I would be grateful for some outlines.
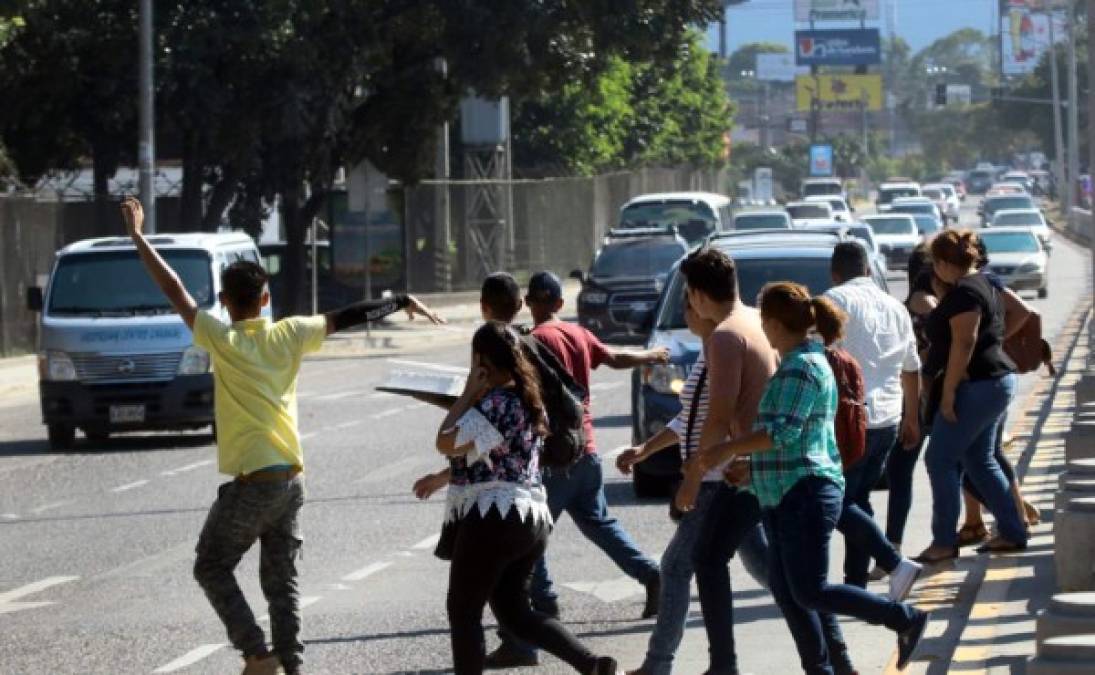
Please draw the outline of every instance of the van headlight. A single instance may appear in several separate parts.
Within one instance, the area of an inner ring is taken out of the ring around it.
[[[663,394],[679,394],[682,390],[685,382],[686,374],[682,366],[674,364],[660,364],[643,367],[643,382],[657,392]]]
[[[76,369],[71,357],[64,352],[58,351],[47,351],[44,355],[40,357],[40,374],[43,379],[49,381],[75,381],[77,377]]]
[[[195,375],[207,373],[209,371],[210,359],[208,352],[196,346],[191,346],[186,349],[180,361],[177,373],[179,375]]]

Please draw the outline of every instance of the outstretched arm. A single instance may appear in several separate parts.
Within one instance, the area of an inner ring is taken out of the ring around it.
[[[177,274],[148,242],[143,233],[144,214],[140,201],[133,197],[128,197],[121,203],[121,209],[126,228],[136,247],[140,258],[147,271],[188,327],[192,329],[198,309],[197,303],[185,288]]]
[[[603,362],[612,369],[628,369],[639,366],[651,364],[664,364],[669,362],[669,350],[663,347],[649,350],[636,351],[607,348],[608,355]]]
[[[400,310],[405,310],[412,320],[417,314],[425,317],[434,324],[442,324],[446,323],[437,314],[413,296],[400,294],[384,299],[358,302],[326,313],[328,335],[371,321],[376,321]]]

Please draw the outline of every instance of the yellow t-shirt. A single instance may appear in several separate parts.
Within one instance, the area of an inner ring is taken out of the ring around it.
[[[219,471],[234,476],[276,465],[292,465],[303,469],[303,457],[297,422],[296,381],[303,354],[319,350],[326,335],[326,319],[322,316],[288,318],[275,323],[263,318],[242,321],[226,325],[207,312],[201,310],[196,316],[193,329],[194,344],[208,351],[212,358],[215,389],[215,417],[217,425]]]

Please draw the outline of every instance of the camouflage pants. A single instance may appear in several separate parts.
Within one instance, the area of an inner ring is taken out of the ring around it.
[[[300,626],[299,593],[295,560],[302,544],[298,517],[304,500],[303,478],[299,475],[288,481],[249,483],[234,480],[220,486],[217,499],[210,510],[198,542],[194,575],[225,626],[231,643],[246,657],[266,652],[265,637],[235,578],[234,571],[243,556],[257,540],[261,543],[260,572],[261,587],[268,603],[273,647],[287,673],[296,673],[300,668],[304,647],[299,638]]]

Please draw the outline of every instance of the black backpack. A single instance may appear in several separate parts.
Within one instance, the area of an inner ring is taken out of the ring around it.
[[[540,461],[542,466],[552,468],[568,468],[585,456],[586,440],[583,427],[585,390],[566,369],[552,351],[531,335],[523,335],[521,339],[524,352],[535,367],[539,375],[549,432],[545,439]]]

